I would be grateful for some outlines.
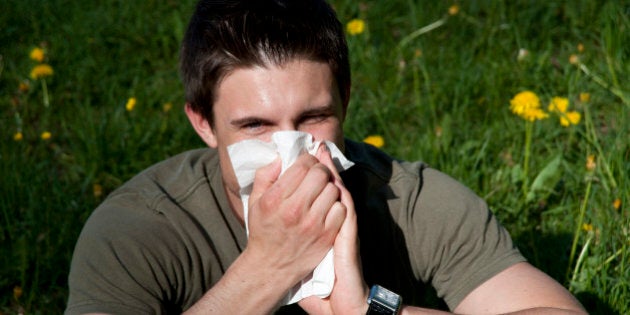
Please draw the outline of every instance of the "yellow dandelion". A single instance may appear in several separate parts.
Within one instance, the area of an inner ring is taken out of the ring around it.
[[[45,58],[45,54],[44,50],[38,47],[32,49],[29,55],[31,59],[41,63],[44,59]]]
[[[589,93],[584,92],[579,94],[579,98],[580,102],[585,103],[589,102],[591,97],[590,93]]]
[[[376,135],[371,135],[362,140],[364,141],[363,142],[371,145],[375,147],[380,148],[384,146],[384,140],[382,136]]]
[[[586,168],[588,171],[592,171],[594,170],[596,166],[595,157],[594,155],[588,155],[587,158],[586,164]]]
[[[586,223],[582,224],[582,230],[583,230],[587,232],[593,231],[593,225],[591,224]]]
[[[23,140],[23,133],[19,131],[17,132],[13,135],[14,142],[15,141],[19,141]]]
[[[577,48],[578,52],[580,52],[580,53],[584,51],[584,45],[582,43],[578,43]]]
[[[579,61],[579,56],[575,54],[571,54],[573,55],[570,55],[569,60],[570,63],[576,65],[574,64],[578,64],[580,60]]]
[[[49,140],[52,136],[51,132],[47,131],[46,131],[42,133],[40,137],[41,137],[42,140]]]
[[[548,118],[548,114],[542,110],[540,109],[532,109],[532,110],[527,111],[525,115],[527,120],[532,121],[538,120],[542,120]]]
[[[575,125],[578,124],[581,118],[581,114],[575,111],[567,112],[569,106],[569,102],[568,98],[562,97],[553,97],[548,107],[548,111],[556,113],[560,116],[560,122],[562,126],[567,127],[571,125]]]
[[[549,105],[548,104],[548,109],[550,112],[565,113],[566,113],[569,104],[569,100],[567,98],[563,97],[553,97]]]
[[[528,91],[523,91],[514,96],[514,97],[510,102],[510,109],[516,114],[520,114],[528,109],[533,108],[540,108],[540,101],[538,97],[534,92]]]
[[[20,82],[18,86],[18,90],[23,93],[28,92],[28,91],[30,87],[28,83],[26,82]]]
[[[562,115],[560,118],[561,125],[565,127],[567,127],[571,125],[577,125],[581,119],[581,115],[580,113],[575,111],[571,111]]]
[[[39,64],[32,69],[30,73],[30,77],[34,80],[41,78],[42,78],[53,75],[54,72],[52,67],[50,65],[46,64]]]
[[[17,300],[23,295],[23,291],[22,287],[18,286],[15,286],[13,289],[13,296],[15,300]]]
[[[532,121],[544,119],[548,117],[548,114],[543,111],[540,107],[540,101],[537,95],[530,91],[523,91],[514,96],[514,97],[510,102],[510,110],[515,114],[529,121]]]
[[[353,19],[347,23],[346,28],[348,34],[351,35],[357,35],[363,33],[365,29],[365,21],[361,19]]]
[[[163,104],[163,112],[165,113],[169,112],[172,108],[172,103],[170,102],[166,102],[168,103]]]
[[[561,126],[566,127],[570,126],[571,124],[571,123],[568,118],[564,115],[560,116],[560,122]]]
[[[455,4],[453,5],[451,5],[448,9],[448,14],[452,16],[457,15],[459,13],[460,9],[459,5]]]
[[[613,207],[615,210],[619,210],[621,206],[621,200],[620,198],[616,198],[613,202]]]
[[[126,110],[130,112],[131,111],[135,108],[136,104],[137,101],[135,97],[130,97],[132,98],[129,98],[125,106]]]
[[[93,193],[94,197],[98,198],[98,197],[102,196],[103,190],[101,185],[97,183],[93,184]]]

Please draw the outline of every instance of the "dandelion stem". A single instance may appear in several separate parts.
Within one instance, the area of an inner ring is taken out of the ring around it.
[[[605,157],[604,153],[598,139],[596,129],[593,123],[591,114],[590,113],[589,107],[585,106],[584,108],[585,124],[587,130],[586,133],[586,140],[596,149],[597,153],[600,157]],[[607,159],[602,158],[601,163],[608,178],[609,182],[613,189],[617,189],[617,183],[608,163]]]
[[[45,107],[48,108],[49,106],[49,98],[47,86],[46,82],[44,78],[41,79],[42,84],[43,94],[43,102]]]
[[[569,276],[573,262],[578,242],[581,232],[582,225],[584,220],[585,213],[589,198],[591,190],[592,184],[592,180],[593,179],[589,178],[587,184],[586,190],[583,202],[582,202],[575,231],[568,263],[566,275],[566,279],[569,280]]]
[[[589,235],[589,236],[582,249],[579,256],[571,278],[571,282],[569,284],[569,289],[571,292],[572,288],[573,284],[574,284],[584,259],[587,253],[590,246],[590,244],[593,238],[593,234]]]
[[[411,33],[401,40],[399,44],[399,48],[402,48],[417,37],[421,35],[429,32],[440,27],[445,23],[446,19],[442,18]]]
[[[597,75],[591,72],[589,68],[580,62],[579,66],[580,70],[584,72],[584,73],[592,78],[597,83],[604,88],[608,90],[618,97],[622,100],[625,105],[630,105],[630,101],[623,91],[620,89],[607,83],[606,81]]]
[[[615,258],[625,251],[625,245],[624,247],[618,250],[612,255],[608,257],[605,261],[594,269],[596,271],[598,271],[606,265],[613,261]]]
[[[531,146],[531,142],[533,126],[533,122],[527,120],[526,124],[525,143],[524,157],[523,168],[523,178],[522,189],[525,200],[527,200],[529,180],[528,182],[528,174],[530,154]]]

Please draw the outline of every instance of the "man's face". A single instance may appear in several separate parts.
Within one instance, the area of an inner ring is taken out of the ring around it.
[[[213,107],[214,121],[210,122],[211,128],[207,135],[202,137],[208,145],[218,149],[223,178],[228,194],[238,194],[239,189],[226,148],[230,145],[246,139],[257,139],[268,142],[275,131],[293,130],[302,131],[312,134],[315,141],[322,140],[333,141],[343,152],[343,141],[342,124],[344,117],[344,107],[341,100],[336,82],[328,64],[300,59],[294,59],[280,66],[270,65],[266,67],[259,66],[234,70],[219,83],[216,100]]]

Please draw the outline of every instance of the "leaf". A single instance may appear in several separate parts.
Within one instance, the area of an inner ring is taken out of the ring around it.
[[[513,166],[511,170],[511,182],[514,186],[515,185],[522,181],[524,176],[522,167],[518,164],[517,164]]]
[[[558,155],[550,161],[541,171],[536,177],[530,187],[527,197],[527,201],[532,201],[536,199],[540,200],[544,200],[552,193],[554,188],[562,176],[562,171],[561,167],[563,160],[562,155]]]

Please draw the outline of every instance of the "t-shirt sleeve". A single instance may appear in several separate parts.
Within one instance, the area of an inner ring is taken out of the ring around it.
[[[169,281],[177,281],[179,267],[177,263],[163,257],[173,256],[171,243],[174,233],[156,212],[145,209],[127,209],[117,206],[102,206],[93,213],[84,227],[76,245],[69,274],[69,300],[65,314],[81,314],[91,312],[99,312],[115,314],[156,314],[169,312],[168,306],[165,302],[174,297],[177,293],[169,291],[175,286],[169,286]]]
[[[440,297],[444,299],[450,309],[454,309],[473,289],[503,270],[514,264],[525,260],[513,243],[507,231],[502,227],[485,202],[468,188],[443,173],[430,168],[420,168],[420,182],[416,183],[418,190],[412,191],[407,201],[410,211],[406,213],[408,225],[406,228],[410,237],[407,241],[411,260],[415,268],[414,272],[425,282],[430,281]]]

